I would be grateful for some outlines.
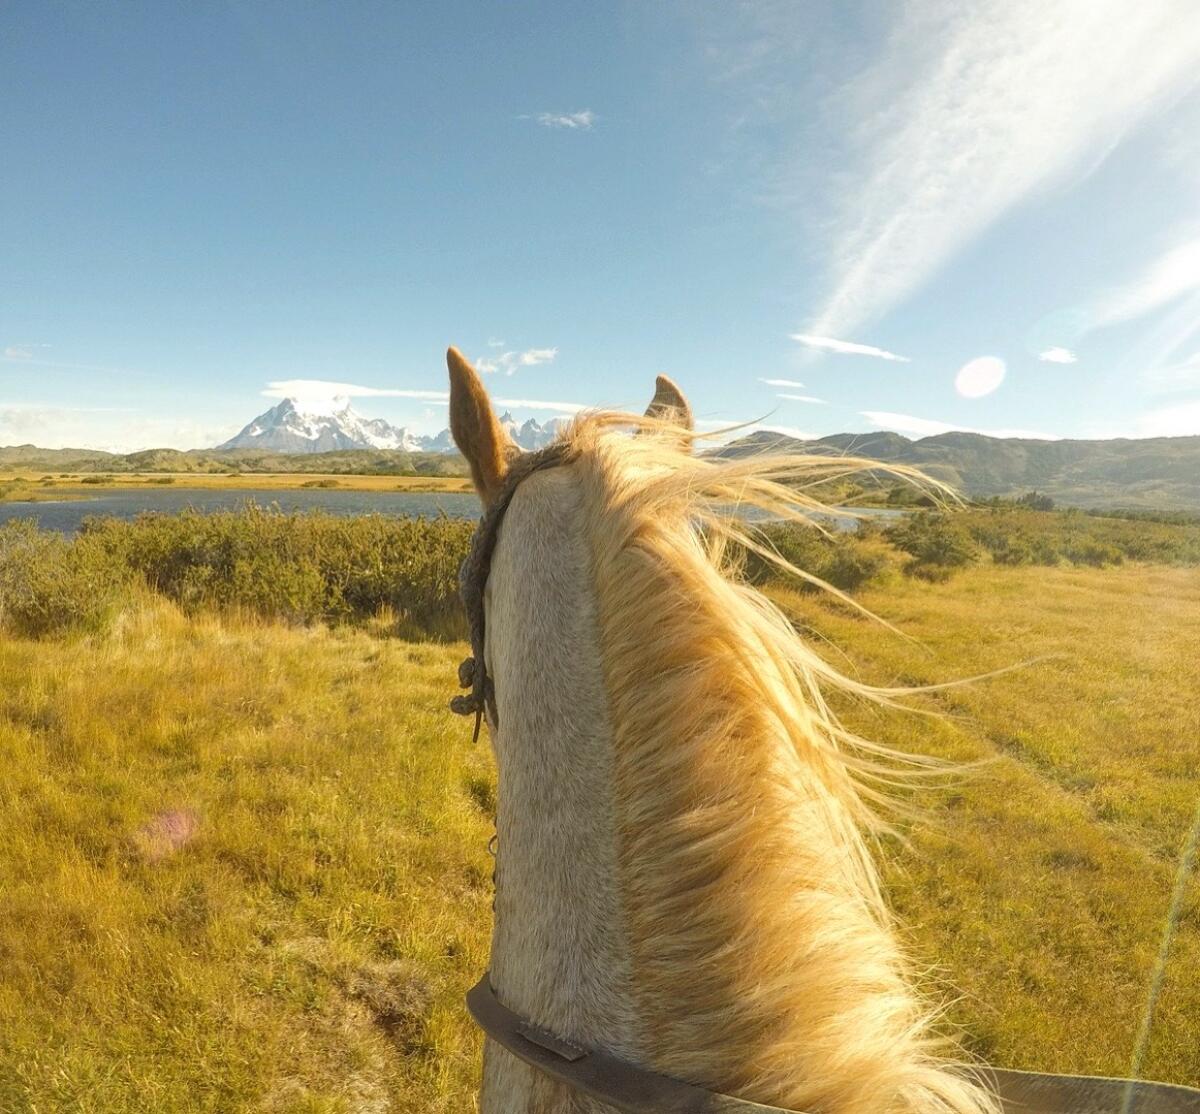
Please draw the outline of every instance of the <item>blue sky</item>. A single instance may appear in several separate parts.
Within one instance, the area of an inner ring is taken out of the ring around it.
[[[915,437],[949,428],[1076,437],[1200,434],[1200,9],[1190,0],[1035,0],[788,3],[329,3],[62,5],[9,0],[0,22],[0,442],[128,448],[213,445],[283,394],[352,394],[359,411],[433,432],[445,425],[443,349],[452,342],[490,368],[489,387],[520,416],[548,417],[582,405],[644,406],[658,371],[674,376],[709,426],[744,420],[811,434],[891,428]]]

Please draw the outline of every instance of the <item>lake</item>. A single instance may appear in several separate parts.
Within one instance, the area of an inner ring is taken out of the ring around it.
[[[236,510],[250,500],[263,506],[277,505],[284,512],[321,510],[333,514],[351,516],[374,513],[400,517],[431,517],[439,515],[473,520],[479,517],[480,505],[474,494],[441,492],[421,493],[323,490],[254,490],[220,491],[200,489],[116,490],[72,500],[0,503],[0,524],[15,518],[36,518],[41,527],[73,535],[86,517],[97,515],[128,519],[145,512],[178,513],[189,508],[204,512]],[[857,513],[867,517],[894,518],[905,512],[881,508],[860,508]],[[856,530],[856,519],[846,516],[830,516],[829,522],[840,529]]]

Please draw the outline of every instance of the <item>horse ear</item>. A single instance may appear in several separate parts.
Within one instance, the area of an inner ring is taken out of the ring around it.
[[[645,412],[645,417],[670,424],[690,432],[694,431],[694,419],[690,405],[679,388],[668,376],[659,374],[656,379],[656,389],[655,394]],[[683,438],[685,448],[690,445],[690,438]]]
[[[497,419],[478,373],[453,345],[446,351],[450,383],[449,413],[451,433],[456,444],[468,463],[476,489],[485,505],[490,504],[499,494],[511,460],[519,450]]]

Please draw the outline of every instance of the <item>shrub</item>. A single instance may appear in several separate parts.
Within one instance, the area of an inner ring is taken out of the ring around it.
[[[36,638],[78,629],[95,630],[104,627],[127,597],[132,581],[127,569],[109,559],[103,548],[81,539],[73,542],[56,533],[39,530],[34,520],[14,520],[0,527],[0,625],[13,633]]]
[[[204,514],[189,510],[177,515],[142,515],[131,522],[112,519],[88,519],[82,534],[102,547],[112,559],[141,575],[150,587],[192,611],[209,607],[244,610],[257,615],[297,622],[366,620],[387,609],[408,629],[440,634],[458,630],[461,623],[456,574],[468,547],[472,524],[460,520],[394,518],[377,515],[342,517],[319,512],[289,514],[249,503],[241,511]]]
[[[1002,565],[1016,566],[1047,562],[1038,560],[1033,548],[1025,538],[1018,536],[1014,537],[1000,539],[993,547],[989,547],[995,562]]]
[[[775,523],[761,527],[759,533],[769,547],[773,547],[788,563],[843,591],[853,591],[882,576],[892,565],[888,549],[868,523],[864,523],[858,532],[847,532],[825,535],[814,527],[790,523]],[[752,584],[759,585],[787,578],[787,574],[776,564],[752,552],[744,555],[744,575]],[[815,585],[805,583],[801,590],[818,590]]]
[[[906,572],[928,579],[946,580],[951,571],[968,565],[976,560],[978,552],[970,534],[960,522],[952,521],[947,515],[918,512],[887,531],[886,536],[893,545],[912,558],[906,566]]]
[[[1093,539],[1086,538],[1069,545],[1064,554],[1072,563],[1098,567],[1122,564],[1125,556],[1116,546]]]

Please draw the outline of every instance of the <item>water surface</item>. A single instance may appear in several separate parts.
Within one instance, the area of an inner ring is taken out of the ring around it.
[[[275,506],[286,512],[318,510],[338,515],[353,516],[373,513],[396,517],[443,516],[473,520],[480,515],[480,503],[474,494],[447,492],[390,492],[314,489],[286,490],[246,490],[229,491],[178,488],[169,490],[114,490],[64,501],[0,502],[0,524],[15,518],[35,518],[42,528],[73,535],[86,517],[103,515],[127,520],[146,512],[173,514],[189,509],[205,512],[236,510],[251,501],[265,507]],[[895,518],[906,512],[884,508],[857,508],[853,513],[864,517]],[[828,516],[829,526],[853,532],[857,527],[857,518],[849,514]]]
[[[476,519],[480,513],[480,503],[474,494],[447,492],[393,492],[308,489],[294,490],[238,490],[175,489],[167,490],[116,490],[72,500],[0,503],[0,524],[14,518],[35,518],[43,528],[70,534],[77,532],[84,518],[91,516],[108,516],[128,520],[144,512],[178,513],[189,508],[204,512],[236,510],[251,501],[265,507],[276,506],[284,512],[319,510],[337,515],[352,516],[374,513],[399,517],[434,517],[443,514],[453,518]]]

